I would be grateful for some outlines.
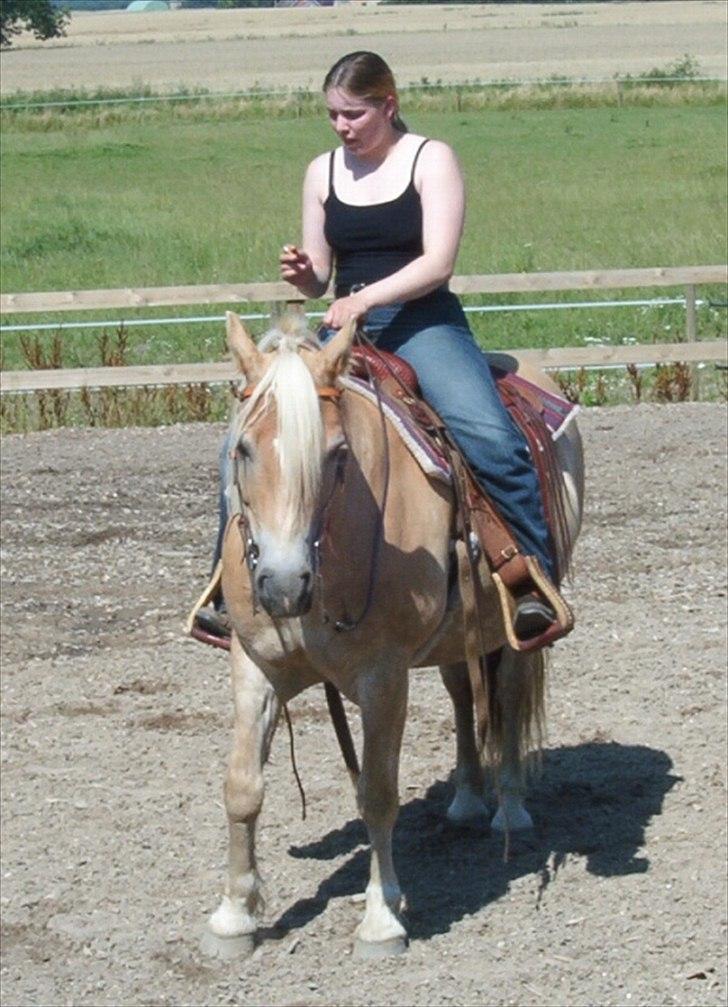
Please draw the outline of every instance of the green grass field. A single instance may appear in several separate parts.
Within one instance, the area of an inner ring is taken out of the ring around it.
[[[125,117],[111,126],[56,116],[56,124],[37,129],[26,118],[6,119],[2,135],[2,278],[5,292],[276,280],[279,246],[299,238],[300,181],[307,161],[336,140],[322,117],[181,116]],[[469,216],[456,272],[471,273],[697,265],[726,261],[726,121],[723,103],[550,108],[417,109],[404,111],[411,130],[450,141],[460,156],[467,182]],[[591,339],[675,341],[685,325],[680,307],[604,309],[470,315],[479,340],[488,347],[579,345]],[[126,363],[217,359],[223,350],[220,324],[131,329]],[[63,366],[99,363],[97,338],[89,330],[63,333]],[[725,310],[705,307],[700,310],[700,336],[725,335]],[[3,336],[3,368],[28,366],[17,333]],[[223,305],[156,312],[157,316],[222,314]],[[610,292],[602,298],[668,296],[669,290]],[[467,299],[467,304],[518,302],[512,297]],[[575,300],[578,294],[540,296],[540,300]],[[724,301],[724,290],[700,291]],[[122,317],[115,311],[78,317]],[[4,321],[30,322],[32,318],[17,315]]]

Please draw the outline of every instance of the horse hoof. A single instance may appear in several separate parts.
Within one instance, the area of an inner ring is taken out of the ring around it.
[[[449,824],[456,828],[469,829],[477,831],[488,831],[490,824],[490,814],[487,806],[480,796],[468,791],[463,790],[457,792],[446,812],[446,817]]]
[[[452,814],[448,811],[446,814],[446,819],[449,825],[453,828],[481,833],[489,832],[490,828],[490,817],[487,811],[479,814],[461,817]]]
[[[206,928],[203,932],[201,940],[201,949],[204,954],[210,957],[215,957],[227,961],[237,959],[243,959],[249,957],[255,949],[255,933],[232,936],[222,936],[215,934],[210,930]]]
[[[497,811],[491,823],[491,828],[495,831],[505,833],[506,831],[513,832],[522,832],[534,829],[533,820],[528,812],[523,806],[511,808],[507,816],[501,808]]]
[[[408,949],[408,943],[406,937],[397,937],[377,942],[365,941],[357,937],[354,942],[354,957],[361,960],[374,960],[401,955]]]

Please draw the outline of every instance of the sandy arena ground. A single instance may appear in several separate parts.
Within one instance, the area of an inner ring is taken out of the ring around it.
[[[67,38],[40,43],[26,34],[0,56],[2,93],[55,88],[150,85],[157,90],[177,91],[181,85],[220,91],[239,90],[257,85],[273,88],[294,86],[318,88],[326,68],[351,49],[374,49],[390,61],[402,85],[426,78],[454,82],[478,79],[564,77],[610,78],[616,73],[638,74],[657,66],[663,68],[687,54],[696,59],[703,74],[726,77],[726,0],[689,0],[685,2],[652,2],[609,4],[487,4],[456,7],[414,4],[397,6],[357,5],[317,9],[177,10],[155,14],[116,12],[74,14]]]
[[[449,703],[435,671],[414,675],[401,775],[402,810],[396,833],[395,857],[409,904],[410,951],[400,959],[364,964],[350,952],[368,854],[321,694],[309,692],[292,704],[299,764],[308,796],[308,819],[302,822],[284,731],[276,737],[258,845],[268,898],[263,942],[250,960],[230,965],[202,958],[197,938],[222,884],[226,836],[220,789],[232,715],[225,656],[179,636],[185,608],[201,589],[214,525],[216,424],[118,431],[78,430],[8,436],[2,442],[3,749],[2,788],[2,1003],[8,1005],[407,1005],[489,1004],[720,1005],[726,1001],[725,950],[725,484],[726,408],[715,403],[590,409],[582,417],[588,464],[588,509],[571,595],[579,620],[574,634],[557,646],[551,673],[550,726],[542,777],[528,797],[536,832],[516,842],[508,865],[498,836],[456,832],[444,824],[454,746]]]

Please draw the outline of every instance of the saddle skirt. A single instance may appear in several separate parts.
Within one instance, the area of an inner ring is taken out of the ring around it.
[[[526,438],[539,479],[543,506],[560,580],[568,565],[568,535],[564,513],[562,481],[553,443],[562,435],[579,411],[579,407],[562,397],[540,387],[518,374],[491,365],[502,402]],[[349,375],[342,380],[344,387],[366,398],[380,407],[413,457],[427,476],[451,485],[453,478],[450,463],[440,449],[437,442],[418,421],[417,402],[421,399],[416,372],[401,357],[364,345],[359,345],[354,348]]]

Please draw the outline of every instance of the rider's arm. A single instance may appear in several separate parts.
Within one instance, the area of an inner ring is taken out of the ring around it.
[[[284,279],[291,283],[307,297],[314,298],[321,297],[328,287],[333,265],[332,252],[324,236],[325,213],[323,205],[326,193],[329,155],[325,154],[315,159],[308,167],[303,184],[302,209],[302,249],[289,245],[285,246],[280,257],[281,274]]]

